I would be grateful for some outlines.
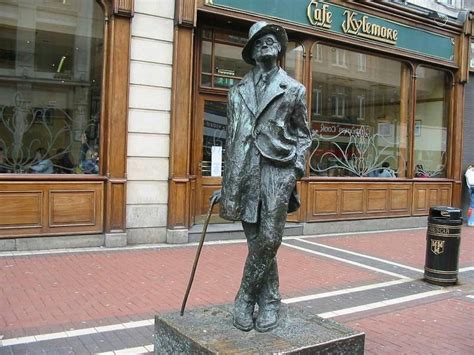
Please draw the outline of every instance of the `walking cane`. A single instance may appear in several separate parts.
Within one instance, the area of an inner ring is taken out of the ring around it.
[[[186,304],[190,291],[194,278],[201,251],[203,246],[206,233],[212,212],[212,210],[216,202],[217,196],[214,196],[211,200],[210,205],[206,219],[203,228],[199,244],[196,253],[192,270],[185,294],[180,311],[180,315],[183,316]]]

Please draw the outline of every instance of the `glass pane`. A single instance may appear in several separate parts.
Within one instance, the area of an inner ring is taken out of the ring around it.
[[[58,1],[31,0],[27,2],[0,2],[0,173],[53,173],[62,174],[79,173],[98,174],[99,133],[103,47],[103,12],[97,1],[82,1],[78,0]]]
[[[237,83],[240,79],[236,78],[224,77],[219,76],[215,76],[214,79],[214,87],[227,89],[231,87]]]
[[[418,66],[416,74],[416,107],[414,137],[414,177],[446,177],[447,134],[448,108],[446,90],[447,74],[442,71]]]
[[[401,81],[406,69],[400,62],[352,51],[319,45],[313,49],[313,53],[319,52],[318,56],[313,55],[312,64],[311,109],[311,123],[313,131],[313,145],[309,162],[311,175],[328,176],[379,177],[406,177],[407,127],[408,99],[401,100]],[[323,58],[333,58],[325,62]]]
[[[212,148],[214,146],[222,147],[224,150],[226,138],[227,122],[227,117],[226,113],[227,109],[227,103],[223,102],[209,101],[205,101],[204,111],[203,134],[203,156],[201,164],[201,172],[202,176],[211,176]]]
[[[0,23],[0,69],[15,69],[16,53],[15,49],[16,45],[16,27],[10,25],[6,23]]]
[[[287,48],[285,56],[285,69],[288,74],[292,77],[301,82],[303,79],[303,63],[304,57],[303,59],[304,50],[303,46],[295,42],[289,42]]]
[[[231,45],[216,43],[215,46],[215,67],[214,73],[233,77],[233,76],[241,78],[253,67],[248,64],[243,60],[241,54],[243,48]]]
[[[470,68],[473,69],[474,69],[474,42],[471,42],[471,46],[470,63]]]
[[[204,29],[202,32],[202,37],[205,39],[213,40],[212,39],[213,30],[211,29]]]
[[[215,32],[215,40],[220,41],[228,42],[237,44],[238,45],[243,47],[246,43],[247,42],[247,38],[244,34],[238,33],[230,33],[219,31],[220,32]]]
[[[206,87],[211,87],[212,85],[212,79],[211,75],[208,75],[202,74],[201,79],[201,86]]]
[[[208,41],[202,41],[202,54],[201,58],[202,64],[202,72],[208,73],[212,73],[212,43]]]

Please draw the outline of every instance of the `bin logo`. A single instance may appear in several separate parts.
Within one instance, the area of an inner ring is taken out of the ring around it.
[[[431,240],[431,251],[436,255],[442,254],[444,251],[444,245],[445,241],[443,240]]]

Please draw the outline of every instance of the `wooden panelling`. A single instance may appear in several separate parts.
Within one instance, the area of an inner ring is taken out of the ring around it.
[[[42,191],[2,191],[0,194],[0,229],[13,228],[20,228],[39,227],[42,223],[42,215],[43,193]],[[21,214],[17,212],[21,210]]]
[[[298,180],[297,185],[297,189],[300,199],[301,203],[301,207],[295,212],[288,214],[287,221],[294,222],[299,222],[304,221],[306,209],[306,195],[304,189],[307,185]]]
[[[341,214],[364,213],[364,189],[341,189],[342,197]]]
[[[440,205],[446,205],[450,206],[452,198],[452,183],[414,183],[413,204],[413,215],[428,215],[430,207]]]
[[[444,205],[446,206],[451,205],[450,201],[451,193],[451,189],[447,188],[440,188],[439,193],[439,203],[440,205]]]
[[[310,203],[311,208],[309,212],[310,218],[314,218],[318,216],[335,216],[338,214],[339,198],[339,194],[338,189],[328,187],[326,188],[321,188],[317,187],[312,184],[311,183],[309,187]]]
[[[126,183],[125,179],[110,179],[107,184],[107,196],[106,200],[107,210],[106,223],[108,232],[115,232],[119,233],[125,231],[125,221],[126,217],[125,215],[126,211],[125,209]]]
[[[438,189],[433,188],[429,188],[428,191],[428,195],[429,197],[428,202],[428,206],[432,206],[436,205],[439,199],[439,193]]]
[[[196,20],[196,0],[176,0],[176,4],[175,19],[177,24],[183,26],[187,26],[194,27]]]
[[[127,17],[133,17],[134,11],[134,0],[114,0],[113,2],[114,8],[113,6],[114,11],[114,15],[122,16]]]
[[[412,184],[409,182],[346,182],[308,182],[308,208],[306,221],[336,220],[403,216],[409,216],[411,212],[412,192]]]
[[[395,212],[397,211],[402,212],[410,212],[411,196],[411,189],[405,188],[392,188],[389,190],[390,200],[390,211]]]
[[[123,233],[126,228],[125,210],[126,206],[126,177],[127,155],[128,107],[130,60],[131,18],[133,16],[134,0],[110,0],[113,5],[113,15],[108,23],[106,21],[106,36],[104,45],[106,49],[103,91],[103,100],[104,104],[102,115],[105,119],[101,127],[101,148],[103,152],[104,164],[100,173],[108,178],[105,193],[105,209],[106,213],[105,224],[105,233]]]
[[[367,192],[367,212],[378,212],[387,210],[388,206],[387,205],[389,201],[388,197],[388,193],[387,189],[368,189]]]
[[[190,220],[191,186],[190,179],[174,179],[170,181],[170,184],[168,222],[169,224],[176,228],[186,228],[189,226]]]
[[[213,192],[220,189],[221,187],[220,185],[212,186],[207,185],[203,185],[201,191],[201,200],[200,209],[198,212],[198,216],[199,214],[203,215],[207,214],[209,207],[209,200]],[[215,205],[213,209],[213,214],[218,214],[219,212],[219,206]]]
[[[194,78],[192,69],[193,61],[193,53],[194,37],[192,28],[184,27],[176,27],[174,35],[173,62],[177,64],[173,66],[173,78],[171,120],[170,165],[170,175],[168,209],[168,228],[173,229],[189,228],[192,217],[190,214],[192,197],[191,194],[191,182],[193,178],[191,174],[191,159],[192,151],[191,146],[192,110],[192,100],[191,89]]]
[[[414,211],[422,211],[426,209],[426,208],[427,202],[426,204],[427,198],[426,199],[427,193],[427,189],[415,189],[414,194]]]
[[[49,193],[49,223],[51,227],[78,225],[93,225],[96,223],[95,219],[96,215],[95,206],[95,202],[96,198],[94,190],[90,191],[51,190]]]
[[[103,207],[104,191],[104,183],[100,181],[65,182],[57,181],[46,182],[32,181],[22,182],[0,182],[0,238],[46,235],[56,235],[90,233],[103,233],[104,217]]]

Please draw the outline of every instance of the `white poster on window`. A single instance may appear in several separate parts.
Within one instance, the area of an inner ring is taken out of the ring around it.
[[[222,147],[220,146],[212,146],[211,155],[211,176],[214,177],[221,177],[222,165]]]

